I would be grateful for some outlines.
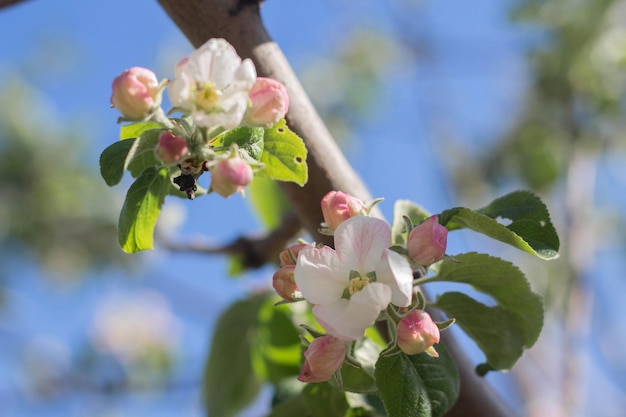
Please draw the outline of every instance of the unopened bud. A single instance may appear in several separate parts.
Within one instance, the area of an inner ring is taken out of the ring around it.
[[[314,340],[304,353],[305,361],[297,380],[304,382],[322,382],[330,379],[333,375],[341,366],[345,358],[346,352],[346,342],[329,335],[325,335]]]
[[[121,113],[124,119],[132,121],[138,121],[143,120],[161,105],[162,88],[155,75],[151,70],[140,67],[134,67],[125,71],[120,75],[114,79],[112,86],[112,95],[110,101],[112,105]]]
[[[296,301],[302,299],[302,295],[298,287],[295,282],[294,274],[295,270],[295,265],[287,265],[281,267],[274,273],[272,285],[277,294],[286,301]]]
[[[179,161],[187,154],[188,150],[187,142],[182,138],[175,135],[169,131],[164,131],[159,138],[159,144],[157,150],[158,157],[166,164],[172,164]]]
[[[430,356],[439,357],[433,346],[440,341],[440,333],[439,329],[428,313],[422,310],[413,310],[397,324],[397,346],[405,353],[411,355],[423,352],[427,352]]]
[[[445,254],[447,242],[447,238],[448,230],[443,226],[439,224],[437,216],[432,216],[412,230],[408,236],[407,245],[408,254],[411,260],[419,265],[427,266],[442,259]]]
[[[331,229],[337,229],[338,225],[348,218],[367,213],[367,208],[362,201],[345,193],[338,191],[331,191],[325,195],[321,202],[321,207],[325,224]]]
[[[297,260],[298,255],[301,249],[309,245],[305,243],[300,243],[298,244],[294,244],[280,252],[279,257],[281,267],[282,266],[291,265],[295,265]]]
[[[271,127],[286,115],[290,101],[285,86],[281,83],[270,78],[258,77],[249,92],[251,106],[245,116],[245,123],[250,126],[260,126]]]
[[[211,170],[211,178],[212,176],[211,188],[220,195],[224,197],[228,197],[234,193],[241,192],[253,180],[253,171],[249,164],[236,154],[235,151],[231,156],[218,162]]]

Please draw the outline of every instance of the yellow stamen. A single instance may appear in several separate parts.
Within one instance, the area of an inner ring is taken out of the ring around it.
[[[351,278],[350,283],[348,289],[350,295],[353,295],[358,292],[362,290],[365,286],[369,284],[370,280],[368,277],[356,277],[352,279]]]
[[[206,82],[202,84],[198,82],[195,89],[194,94],[194,102],[197,107],[207,112],[215,111],[216,105],[221,95],[221,91],[216,88],[212,83]]]

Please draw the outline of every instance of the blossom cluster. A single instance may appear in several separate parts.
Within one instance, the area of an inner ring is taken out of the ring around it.
[[[196,190],[195,180],[205,171],[211,171],[211,190],[225,197],[241,191],[252,181],[254,166],[238,153],[236,144],[220,152],[213,145],[217,137],[226,131],[243,126],[252,127],[271,127],[284,117],[289,108],[289,99],[285,86],[276,80],[257,76],[255,67],[250,59],[241,59],[233,47],[225,39],[211,39],[176,65],[174,79],[159,82],[155,73],[148,69],[140,67],[129,68],[113,80],[112,88],[111,105],[121,113],[120,121],[142,122],[153,121],[160,123],[164,128],[154,153],[165,166],[179,166],[182,175],[176,182],[192,199]],[[187,124],[167,117],[161,106],[163,92],[168,86],[169,100],[173,107],[170,112],[180,112],[188,120]]]
[[[430,316],[418,306],[418,298],[414,289],[414,271],[420,272],[444,258],[447,242],[447,229],[439,224],[436,216],[430,217],[408,232],[406,248],[392,247],[392,228],[383,220],[368,215],[370,208],[360,200],[343,192],[331,191],[322,200],[323,222],[321,232],[333,234],[335,248],[299,243],[288,248],[280,254],[281,268],[274,274],[273,287],[287,303],[304,299],[313,304],[312,313],[327,334],[314,339],[305,352],[305,361],[299,379],[304,382],[318,382],[329,379],[341,366],[347,354],[349,344],[364,337],[366,329],[374,324],[383,313],[395,324],[395,345],[406,354],[426,353],[437,356],[433,345],[439,342],[439,329]]]

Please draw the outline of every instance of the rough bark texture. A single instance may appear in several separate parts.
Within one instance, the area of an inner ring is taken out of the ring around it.
[[[159,0],[160,4],[196,48],[211,38],[224,38],[233,45],[241,56],[251,58],[255,64],[259,75],[275,78],[285,84],[290,96],[290,109],[287,117],[288,125],[304,139],[308,148],[309,180],[305,187],[289,184],[282,184],[283,189],[294,208],[302,225],[311,233],[317,242],[332,243],[328,238],[316,233],[322,218],[319,204],[322,197],[330,190],[340,190],[365,200],[371,198],[365,186],[348,163],[315,110],[279,47],[270,38],[260,18],[259,6],[255,1],[219,0]],[[472,364],[466,359],[461,348],[450,339],[446,339],[446,344],[456,359],[461,377],[461,396],[454,408],[446,415],[452,417],[462,416],[501,417],[512,415],[484,381],[475,375]]]

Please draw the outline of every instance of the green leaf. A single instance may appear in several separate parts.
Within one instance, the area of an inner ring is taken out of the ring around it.
[[[132,253],[153,248],[153,233],[159,214],[170,184],[169,174],[166,168],[158,169],[153,167],[144,171],[131,186],[128,191],[120,215],[118,226],[118,236],[120,245],[125,252]]]
[[[164,130],[153,130],[144,131],[139,138],[134,140],[133,145],[128,154],[125,163],[125,167],[130,171],[132,176],[136,177],[148,168],[161,165],[163,164],[157,157],[155,151],[159,143],[160,136]]]
[[[546,260],[558,258],[559,241],[558,236],[551,222],[547,208],[538,197],[527,191],[516,191],[493,201],[490,205],[476,211],[461,207],[446,210],[439,215],[439,222],[450,230],[468,228],[532,254]],[[506,226],[498,222],[498,218],[507,219],[512,222]]]
[[[141,135],[145,132],[152,129],[163,129],[163,125],[159,123],[152,121],[144,121],[146,122],[141,122],[124,125],[120,126],[120,140],[135,138],[139,137]]]
[[[222,137],[222,146],[228,149],[233,143],[237,143],[240,152],[246,152],[242,156],[245,160],[245,155],[247,155],[254,160],[259,161],[264,149],[264,141],[265,129],[258,127],[254,128],[246,127],[239,127],[225,132]]]
[[[486,356],[486,360],[492,369],[506,370],[512,368],[516,361],[523,353],[524,342],[515,317],[500,305],[489,307],[464,294],[456,292],[447,292],[437,298],[435,306],[444,311],[447,315],[456,319],[456,323],[474,340]]]
[[[397,245],[401,245],[405,243],[406,239],[406,229],[404,220],[404,216],[408,217],[415,226],[430,216],[431,215],[420,206],[408,200],[397,200],[394,205],[394,214],[392,226],[392,244]]]
[[[126,168],[126,159],[128,154],[134,143],[134,140],[116,142],[107,147],[100,155],[100,172],[107,185],[112,186],[117,184],[122,180],[124,172]]]
[[[258,317],[258,338],[251,348],[253,367],[257,375],[263,379],[273,383],[277,383],[284,378],[299,375],[302,352],[301,340],[298,332],[291,319],[292,311],[289,305],[275,306],[276,299],[268,298],[260,310]]]
[[[377,390],[375,378],[375,365],[381,350],[374,342],[368,339],[363,339],[357,343],[354,356],[362,367],[358,368],[345,364],[340,369],[342,384],[342,389],[349,392],[362,393],[375,393]]]
[[[272,230],[277,228],[281,223],[284,216],[292,210],[289,202],[275,181],[264,177],[255,176],[252,183],[246,188],[247,201],[250,203],[260,220],[267,229]]]
[[[308,168],[306,162],[307,150],[302,139],[288,128],[284,119],[283,119],[271,128],[265,130],[264,143],[264,148],[260,160],[265,166],[264,170],[259,171],[258,175],[265,176],[275,180],[295,182],[302,187],[308,180]]]
[[[306,402],[303,395],[298,395],[280,403],[274,406],[270,414],[266,417],[313,417],[309,410]]]
[[[342,391],[326,383],[317,383],[313,384],[308,384],[303,390],[302,394],[310,414],[314,417],[344,417],[350,407],[346,399],[346,394]]]
[[[233,417],[251,402],[257,395],[263,383],[255,375],[252,367],[251,350],[256,341],[258,325],[257,317],[260,309],[266,300],[268,295],[263,294],[233,303],[221,316],[217,324],[208,359],[204,369],[203,398],[206,411],[209,417]]]
[[[530,347],[536,342],[543,324],[543,307],[540,297],[532,291],[523,273],[511,263],[485,254],[469,253],[453,256],[459,262],[443,262],[437,276],[426,280],[429,282],[444,281],[468,284],[477,290],[491,296],[498,306],[490,308],[454,293],[440,296],[433,305],[443,310],[450,317],[454,317],[459,325],[473,338],[485,353],[489,364],[498,369],[509,369],[520,356],[524,347]],[[478,329],[481,325],[492,326],[493,332],[488,329]]]
[[[457,400],[459,393],[460,385],[457,371],[452,359],[443,345],[437,345],[436,348],[440,356],[437,358],[433,358],[424,353],[409,356],[403,353],[389,356],[381,356],[376,364],[376,379],[382,401],[389,417],[435,417],[442,416]]]

